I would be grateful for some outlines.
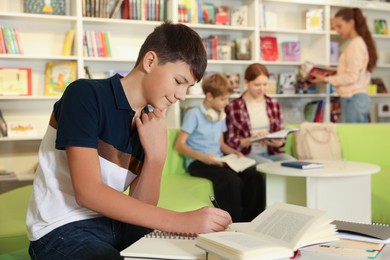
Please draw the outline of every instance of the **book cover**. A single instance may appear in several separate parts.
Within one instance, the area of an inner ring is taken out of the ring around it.
[[[279,59],[278,47],[277,38],[272,36],[261,36],[260,39],[260,45],[261,50],[262,58],[264,61],[278,61]]]
[[[243,6],[236,7],[232,7],[231,10],[231,17],[230,24],[233,26],[248,26],[248,7],[247,5],[243,5]]]
[[[41,0],[24,0],[24,12],[27,13],[47,14],[56,15],[66,15],[66,1],[64,0],[53,0],[49,1]]]
[[[388,30],[387,21],[384,19],[374,19],[374,23],[375,33],[381,35],[388,35]]]
[[[33,94],[32,93],[31,72],[31,68],[0,68],[0,95],[19,95],[24,96]]]
[[[230,23],[230,7],[228,6],[220,6],[215,9],[215,24],[218,25],[229,25]]]
[[[240,157],[234,154],[230,154],[223,157],[217,158],[215,159],[218,161],[226,163],[230,168],[236,172],[241,172],[250,167],[256,164],[256,162],[255,160],[244,156]]]
[[[284,59],[286,61],[300,61],[301,59],[300,46],[300,42],[296,41],[292,41],[290,42],[284,42],[282,43],[282,47]]]
[[[232,72],[233,73],[225,73],[225,75],[228,79],[230,83],[233,87],[234,89],[234,93],[238,93],[237,94],[241,93],[240,87],[241,77],[240,73],[236,73]]]
[[[270,133],[268,135],[260,137],[252,138],[249,140],[252,142],[256,142],[268,139],[279,139],[286,138],[288,134],[290,134],[299,131],[299,128],[287,128],[289,129],[284,129],[276,132]]]
[[[278,81],[279,75],[276,73],[270,73],[269,76],[266,89],[265,88],[265,93],[268,95],[273,95],[278,93]]]
[[[281,166],[305,170],[306,169],[315,169],[322,168],[324,167],[322,163],[311,162],[303,161],[292,161],[290,162],[281,162]]]
[[[309,80],[313,79],[313,75],[328,76],[335,75],[337,72],[336,68],[334,68],[330,66],[317,65],[310,62],[305,62],[305,64],[303,66],[305,71],[303,72],[304,76],[307,79],[305,80]]]
[[[235,59],[238,60],[250,60],[251,58],[251,42],[249,38],[239,38],[241,39],[237,39],[234,41],[235,51]]]
[[[335,41],[331,41],[330,44],[330,62],[333,63],[338,63],[339,55],[339,43]]]
[[[202,7],[202,22],[205,24],[215,24],[215,6],[213,3],[209,3],[203,2]]]
[[[294,73],[280,73],[279,76],[279,82],[278,80],[279,85],[278,88],[279,94],[293,94],[297,91],[295,90],[296,82],[296,74]]]
[[[62,55],[65,56],[69,56],[72,54],[73,46],[75,35],[75,30],[73,29],[71,29],[66,32],[66,33],[63,46]]]
[[[17,137],[21,138],[26,137],[36,137],[38,134],[37,127],[35,123],[31,122],[8,122],[8,136],[11,137]]]
[[[305,20],[306,30],[311,31],[322,31],[324,28],[324,10],[322,9],[307,9],[305,13]]]
[[[293,256],[295,251],[304,246],[334,241],[338,240],[335,226],[332,224],[325,211],[294,205],[282,203],[275,203],[264,211],[248,224],[241,227],[235,232],[231,231],[216,232],[204,234],[200,234],[196,240],[196,245],[208,252],[213,253],[225,259],[287,259]]]
[[[67,86],[76,79],[76,62],[71,61],[69,62],[50,62],[46,64],[45,81],[45,95],[52,96],[57,96],[62,94]]]

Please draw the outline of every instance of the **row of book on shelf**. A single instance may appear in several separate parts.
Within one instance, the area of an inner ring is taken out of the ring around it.
[[[111,35],[109,31],[90,31],[88,30],[84,32],[83,55],[85,57],[112,57],[110,41]]]
[[[206,50],[207,58],[213,60],[251,60],[251,42],[249,38],[238,38],[231,40],[229,35],[210,35],[209,37],[201,39]]]
[[[318,258],[327,258],[331,259],[341,255],[368,258],[374,258],[379,255],[390,241],[390,227],[386,225],[367,224],[336,220],[331,219],[326,211],[278,202],[270,206],[250,222],[234,223],[225,231],[202,234],[163,232],[156,230],[146,235],[122,251],[121,255],[126,258],[177,259],[201,259],[218,257],[222,259],[293,259],[301,254],[305,256],[308,252],[318,252]]]
[[[167,0],[117,0],[114,9],[111,13],[110,18],[114,18],[115,13],[118,9],[118,5],[120,5],[120,18],[123,19],[137,20],[158,21],[164,21],[167,17]]]
[[[260,47],[262,59],[265,61],[277,61],[281,60],[286,61],[301,61],[301,45],[299,41],[284,41],[279,45],[277,37],[273,36],[260,36]],[[339,43],[333,40],[330,44],[330,63],[337,63],[339,56]],[[281,56],[279,51],[281,49]]]
[[[248,26],[248,6],[246,5],[233,6],[227,5],[217,5],[211,1],[193,0],[178,0],[178,22],[197,24],[213,24],[220,25],[243,26]]]
[[[20,38],[19,33],[17,29],[8,27],[6,26],[1,26],[0,24],[0,54],[23,54],[23,50],[20,42]]]

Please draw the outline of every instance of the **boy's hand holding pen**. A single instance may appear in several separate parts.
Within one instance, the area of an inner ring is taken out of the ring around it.
[[[220,208],[220,207],[214,196],[210,195],[209,196],[210,200],[215,208]]]

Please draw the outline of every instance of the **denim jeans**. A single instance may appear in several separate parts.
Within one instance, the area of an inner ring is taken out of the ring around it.
[[[356,94],[349,98],[340,98],[341,110],[341,123],[365,123],[369,122],[369,116],[371,104],[370,98],[367,94],[361,93]]]
[[[150,229],[123,223],[104,217],[97,218],[73,222],[60,227],[47,234],[38,240],[30,242],[29,253],[32,259],[81,259],[85,260],[90,259],[103,259],[107,260],[116,259],[124,259],[120,256],[120,252],[143,236],[151,231]]]

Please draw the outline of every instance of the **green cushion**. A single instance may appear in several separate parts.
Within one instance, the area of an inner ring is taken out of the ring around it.
[[[32,185],[28,185],[2,194],[0,194],[0,254],[3,254],[22,249],[28,247],[29,243],[27,236],[26,229],[26,215],[29,198],[32,190]]]

